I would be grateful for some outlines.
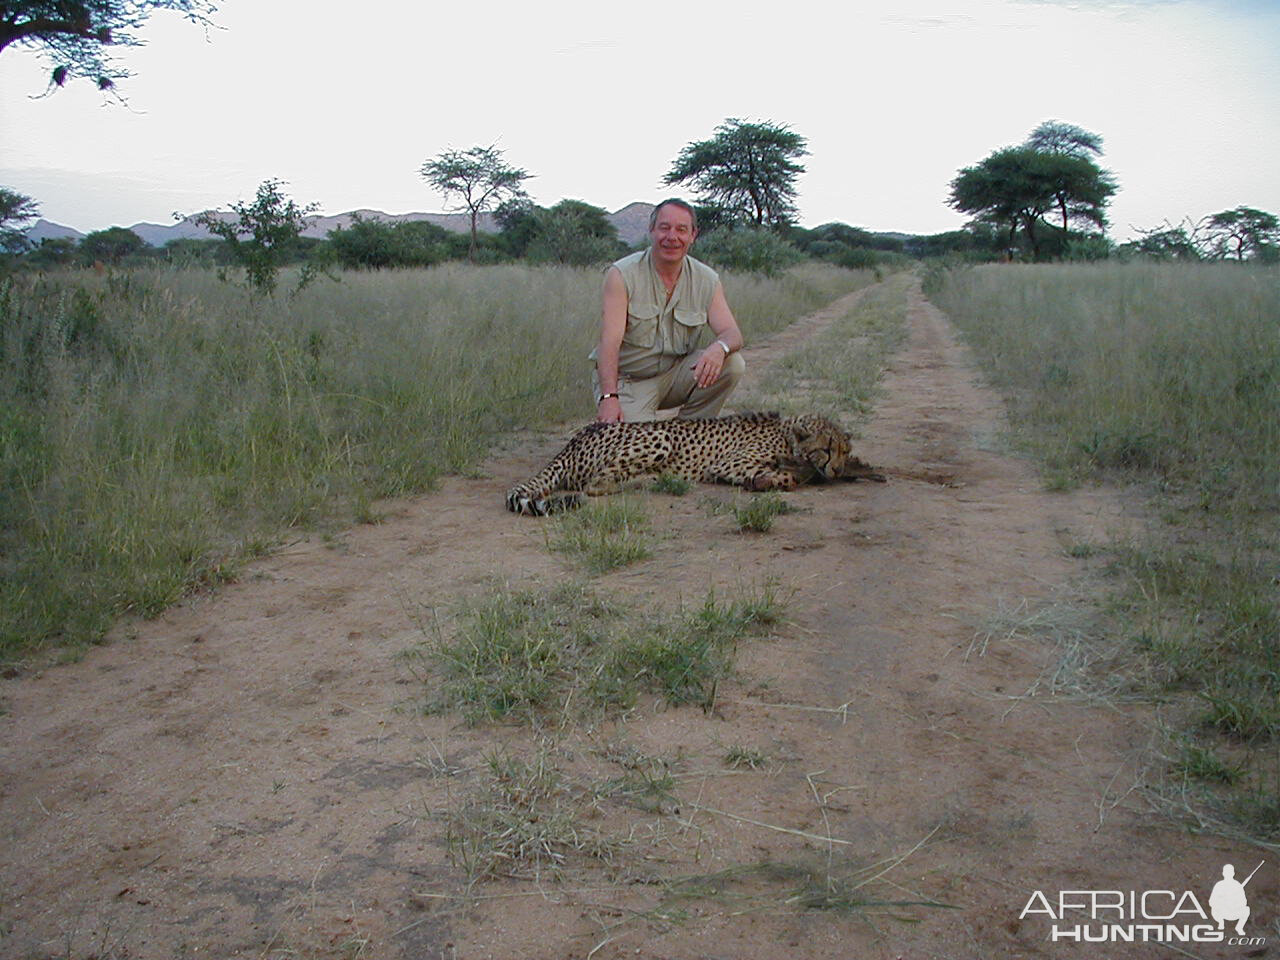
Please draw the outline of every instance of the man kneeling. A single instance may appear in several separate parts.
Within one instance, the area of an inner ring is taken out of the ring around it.
[[[661,410],[677,409],[680,418],[715,417],[746,370],[739,352],[744,342],[715,271],[687,254],[697,236],[697,215],[689,204],[673,198],[658,205],[650,216],[650,248],[615,262],[605,276],[600,343],[591,355],[596,365],[594,384],[598,422],[653,421]],[[717,339],[704,349],[697,349],[703,329],[708,326]]]

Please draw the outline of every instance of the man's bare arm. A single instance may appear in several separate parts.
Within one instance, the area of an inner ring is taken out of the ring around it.
[[[721,342],[733,353],[742,348],[744,341],[740,330],[727,302],[722,285],[718,284],[708,309],[708,322],[718,340],[705,349],[694,364],[695,382],[703,388],[714,384],[719,377],[727,356]]]
[[[602,298],[602,313],[601,334],[596,356],[597,373],[601,392],[605,394],[616,394],[618,390],[618,366],[621,343],[626,328],[628,303],[625,285],[620,272],[617,268],[610,268],[606,274]],[[623,419],[620,402],[616,396],[600,401],[597,412],[597,420],[601,422],[615,422]]]

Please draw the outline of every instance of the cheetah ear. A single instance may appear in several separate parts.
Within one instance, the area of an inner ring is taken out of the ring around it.
[[[806,427],[796,423],[792,428],[793,434],[797,440],[804,441],[813,436],[813,432]]]

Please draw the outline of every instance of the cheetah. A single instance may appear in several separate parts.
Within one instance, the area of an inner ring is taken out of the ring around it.
[[[799,483],[859,479],[883,481],[885,476],[852,455],[849,436],[836,423],[817,415],[781,416],[776,413],[746,413],[733,416],[642,422],[594,423],[580,429],[541,472],[507,492],[506,507],[517,514],[540,516],[580,506],[586,497],[616,492],[627,482],[640,483],[665,473],[692,481],[732,483],[753,491],[794,489]]]

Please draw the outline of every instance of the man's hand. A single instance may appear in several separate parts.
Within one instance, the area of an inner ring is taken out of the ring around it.
[[[616,397],[611,397],[601,401],[598,405],[596,422],[607,423],[620,422],[624,419],[619,399]]]
[[[727,355],[718,340],[704,350],[693,366],[695,381],[699,388],[705,388],[715,383],[719,377],[724,365]]]

